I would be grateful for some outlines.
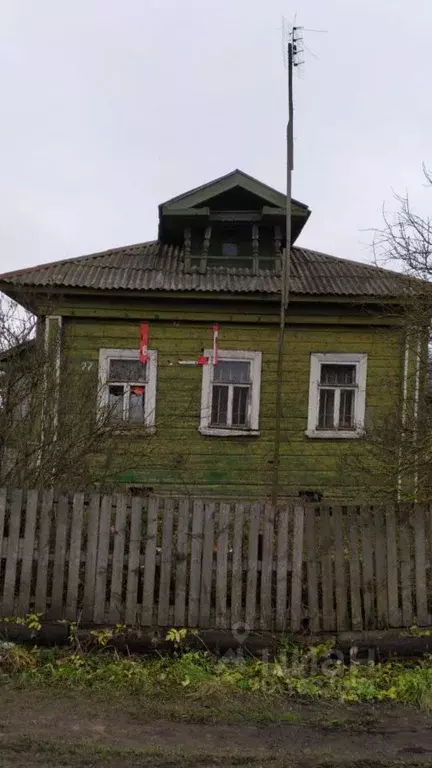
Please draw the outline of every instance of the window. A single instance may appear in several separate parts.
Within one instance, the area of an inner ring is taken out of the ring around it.
[[[231,436],[249,434],[259,435],[259,413],[261,369],[261,352],[231,351],[224,350],[221,354],[217,366],[212,365],[212,350],[205,350],[205,355],[209,357],[210,363],[203,367],[203,376],[200,433],[219,436]]]
[[[153,427],[155,422],[157,351],[149,351],[149,358],[146,364],[140,363],[138,350],[112,349],[101,349],[99,365],[101,389],[101,406],[109,410],[110,417],[115,422]]]
[[[222,245],[222,254],[224,257],[228,257],[235,258],[238,256],[238,247],[236,243],[228,242],[224,242]]]
[[[365,402],[367,367],[367,354],[323,354],[313,353],[311,358],[308,427],[306,432],[307,436],[319,438],[356,438],[363,434],[365,415]]]

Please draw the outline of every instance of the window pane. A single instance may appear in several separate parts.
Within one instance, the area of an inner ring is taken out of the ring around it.
[[[319,411],[318,429],[334,429],[334,411],[335,391],[332,390],[320,389]]]
[[[122,421],[124,417],[123,409],[124,399],[124,386],[109,386],[109,398],[108,403],[109,407],[110,415],[112,419],[118,421],[118,420]]]
[[[321,377],[320,384],[328,386],[334,386],[355,385],[356,381],[356,365],[325,364],[321,364]]]
[[[227,419],[228,397],[229,388],[226,386],[216,385],[213,386],[212,401],[212,416],[211,418],[212,424],[219,425],[227,425]]]
[[[233,389],[233,401],[232,426],[247,426],[247,409],[249,393],[249,387],[241,387],[235,386]]]
[[[125,359],[111,359],[109,369],[109,381],[128,382],[146,382],[147,365],[139,362],[139,360]]]
[[[354,402],[355,394],[354,390],[343,390],[342,388],[340,395],[340,405],[339,428],[350,429],[354,429]]]
[[[144,423],[145,419],[145,388],[143,387],[132,386],[130,390],[129,409],[129,422],[136,423]]]
[[[214,381],[221,381],[229,383],[250,383],[250,362],[229,360],[222,360],[214,367]]]
[[[223,256],[230,257],[237,257],[238,253],[238,247],[236,243],[226,242],[222,244],[222,252]]]

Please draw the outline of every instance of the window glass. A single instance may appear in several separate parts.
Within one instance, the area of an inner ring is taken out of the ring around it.
[[[250,362],[245,361],[221,360],[214,368],[214,381],[218,381],[230,383],[250,383]]]
[[[238,256],[238,245],[235,243],[230,242],[226,242],[222,244],[222,255],[228,257],[234,257],[234,258]]]
[[[356,385],[356,365],[328,364],[321,364],[321,379],[320,381],[321,385],[330,386]]]
[[[211,420],[214,425],[227,425],[228,407],[228,398],[229,390],[228,386],[214,385],[212,395],[212,411]]]
[[[247,409],[249,393],[249,387],[244,387],[234,386],[233,391],[232,420],[232,426],[247,426]]]
[[[139,362],[139,360],[125,359],[110,359],[109,368],[109,381],[128,382],[146,382],[147,365]]]
[[[145,388],[143,387],[132,386],[130,390],[129,407],[129,422],[136,423],[144,423],[145,419]]]
[[[354,404],[355,392],[351,389],[346,390],[342,389],[340,395],[339,428],[350,429],[354,428]]]
[[[109,388],[109,397],[108,404],[111,417],[115,420],[123,420],[124,406],[124,387],[120,385],[110,385]]]
[[[335,391],[327,389],[320,390],[319,403],[319,408],[318,429],[333,429],[334,425],[334,411]]]

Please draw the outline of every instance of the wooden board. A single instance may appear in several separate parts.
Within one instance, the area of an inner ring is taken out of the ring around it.
[[[394,509],[390,508],[385,510],[387,547],[387,587],[388,609],[388,619],[390,627],[400,627],[401,623],[401,618],[399,608],[398,583],[398,562],[397,551],[396,528],[396,519]]]
[[[128,558],[128,569],[126,595],[126,603],[125,622],[127,626],[135,625],[138,621],[137,594],[140,563],[141,530],[143,506],[143,499],[139,497],[133,497],[131,506],[130,532]]]
[[[86,552],[85,575],[82,618],[86,622],[90,622],[93,618],[95,587],[98,545],[100,505],[100,494],[92,494],[89,501],[87,515],[86,534],[87,532]]]
[[[204,531],[202,557],[201,574],[200,608],[199,619],[199,627],[206,628],[210,626],[211,593],[212,589],[213,561],[214,517],[215,519],[215,505],[212,501],[204,504]]]
[[[99,523],[99,529],[95,586],[93,620],[95,624],[101,624],[105,622],[106,618],[106,591],[108,567],[108,561],[111,531],[112,497],[104,495],[101,501]]]
[[[115,624],[123,623],[124,618],[124,606],[122,596],[124,569],[125,533],[126,525],[126,517],[127,501],[125,496],[118,494],[116,497],[116,512],[114,528],[114,541],[112,562],[111,569],[111,584],[109,611],[110,623]]]
[[[412,574],[413,572],[411,554],[412,546],[412,530],[408,508],[404,506],[400,508],[399,521],[399,542],[401,566],[400,565],[401,581],[402,615],[402,626],[409,627],[413,624],[412,584]]]
[[[201,582],[201,564],[203,540],[203,521],[204,517],[203,510],[203,501],[195,500],[193,506],[192,534],[191,551],[190,580],[189,585],[188,627],[194,627],[198,626],[199,614],[200,590]]]
[[[23,497],[23,491],[18,489],[14,489],[11,494],[11,500],[9,526],[8,544],[6,562],[3,596],[3,600],[0,606],[0,615],[7,617],[14,615],[14,602],[18,555],[20,525]]]
[[[54,563],[52,581],[52,591],[50,615],[52,619],[60,620],[64,618],[63,611],[63,603],[65,576],[66,546],[68,528],[69,500],[66,495],[61,494],[58,499],[57,506],[57,513],[55,519],[56,534],[55,541]]]
[[[164,511],[162,535],[160,579],[159,592],[158,619],[158,626],[167,628],[170,624],[170,597],[171,575],[173,551],[173,531],[174,501],[171,499],[166,499],[164,503]]]
[[[264,510],[263,537],[261,572],[260,611],[260,627],[264,630],[271,630],[273,621],[272,602],[273,553],[274,521],[274,509],[270,504],[266,504]]]
[[[425,515],[424,508],[417,504],[414,511],[414,532],[415,554],[415,571],[416,593],[416,614],[418,626],[427,626],[429,623],[429,618],[427,602],[426,562],[425,533]]]
[[[174,626],[181,627],[185,627],[186,623],[186,602],[187,580],[188,552],[189,519],[190,507],[190,503],[188,499],[180,499],[179,504],[177,535],[176,562],[175,591]]]
[[[376,586],[377,610],[377,627],[380,629],[388,626],[388,609],[386,551],[385,518],[384,510],[379,507],[373,510],[373,516],[375,532],[375,564]]]
[[[321,554],[322,578],[323,623],[323,631],[333,631],[336,627],[334,605],[333,582],[333,566],[332,557],[333,543],[331,533],[329,512],[326,507],[322,507],[320,511],[320,534],[321,540],[320,544]]]
[[[19,615],[24,616],[29,614],[34,554],[35,534],[38,503],[38,490],[31,490],[27,492],[26,509],[26,516],[21,570],[20,587],[17,610]]]
[[[219,513],[219,522],[217,540],[217,558],[216,581],[216,627],[222,629],[226,629],[228,625],[227,612],[227,586],[228,564],[228,539],[230,516],[230,505],[226,503],[221,503]]]
[[[142,625],[147,627],[153,625],[154,586],[155,582],[156,558],[157,538],[159,510],[159,499],[149,498],[145,553],[143,585],[142,613],[141,620]]]
[[[53,505],[54,495],[52,490],[43,492],[41,509],[39,523],[39,529],[37,549],[38,554],[36,587],[35,602],[35,611],[44,615],[47,610],[47,589],[48,569],[50,546],[50,534],[53,512]]]
[[[256,621],[257,586],[258,560],[258,541],[260,526],[260,521],[262,505],[258,503],[253,503],[250,508],[248,538],[248,565],[246,595],[245,626],[246,631],[254,630]]]
[[[332,512],[333,534],[334,541],[335,561],[335,585],[336,607],[336,621],[338,631],[344,631],[349,629],[349,624],[347,594],[346,561],[345,554],[345,517],[340,507],[334,506]]]
[[[232,566],[231,593],[231,627],[235,630],[239,629],[244,625],[244,620],[242,606],[243,567],[243,536],[244,504],[236,504],[234,508],[233,541]]]
[[[84,501],[84,493],[75,493],[73,500],[73,510],[72,517],[71,536],[69,552],[69,561],[67,585],[66,611],[65,614],[67,619],[71,621],[76,622],[78,618],[77,613],[77,604],[81,558],[81,547]]]
[[[301,627],[302,613],[302,594],[303,572],[303,550],[304,528],[304,508],[297,505],[294,508],[293,552],[292,559],[291,607],[291,631],[299,631]]]
[[[372,520],[370,510],[365,506],[361,512],[361,541],[362,563],[362,586],[364,610],[364,630],[375,628],[375,602],[374,579],[373,556],[373,541],[374,541]]]
[[[363,623],[361,603],[361,590],[358,531],[359,515],[355,508],[350,510],[348,518],[349,550],[350,593],[351,603],[351,626],[353,631],[363,630]]]
[[[308,600],[309,628],[311,632],[320,632],[320,621],[318,583],[318,565],[316,543],[316,530],[315,532],[316,519],[315,508],[309,505],[305,511],[305,540],[307,564],[307,582]]]
[[[285,631],[288,625],[287,614],[287,595],[288,573],[288,537],[289,509],[286,507],[278,510],[277,515],[277,557],[276,588],[276,631]]]

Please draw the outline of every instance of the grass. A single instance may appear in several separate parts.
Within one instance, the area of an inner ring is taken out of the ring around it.
[[[95,651],[31,648],[9,643],[0,643],[0,682],[15,686],[46,686],[59,689],[88,690],[115,695],[119,693],[151,698],[156,707],[173,700],[192,704],[197,716],[206,719],[211,712],[213,718],[252,719],[265,721],[276,717],[274,703],[278,698],[319,702],[360,703],[393,702],[416,707],[427,712],[432,712],[432,657],[427,657],[409,667],[392,661],[384,664],[345,665],[326,659],[324,647],[308,649],[291,646],[272,662],[264,662],[258,659],[237,657],[223,660],[206,652],[177,651],[173,656],[154,656],[150,658],[121,656],[105,648]],[[290,719],[290,712],[281,713],[279,706],[278,718]]]

